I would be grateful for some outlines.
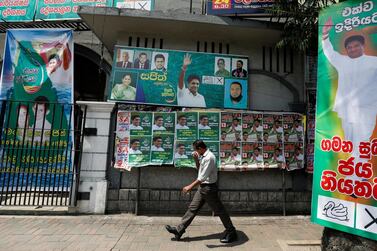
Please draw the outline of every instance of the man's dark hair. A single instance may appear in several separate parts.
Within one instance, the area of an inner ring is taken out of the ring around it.
[[[218,64],[221,60],[225,65],[225,60],[223,58],[219,58],[217,62]]]
[[[162,54],[156,54],[154,59],[155,61],[159,58],[163,59],[165,62],[165,56]]]
[[[48,61],[48,62],[52,60],[53,59],[57,59],[55,60],[60,61],[60,58],[58,54],[53,54],[49,56]]]
[[[230,86],[234,85],[235,84],[240,86],[242,92],[242,87],[241,83],[240,83],[236,81],[235,81],[233,82],[232,82]]]
[[[38,96],[35,100],[35,101],[34,105],[41,104],[43,104],[44,105],[46,110],[50,109],[49,108],[49,100],[44,96]]]
[[[193,75],[189,75],[187,79],[188,84],[189,83],[193,80],[196,79],[200,82],[200,77],[198,75],[192,74]]]
[[[134,115],[131,117],[131,121],[132,121],[137,118],[140,118],[140,115]]]
[[[237,150],[238,151],[239,150],[238,147],[234,146],[233,148],[232,146],[232,150]]]
[[[208,118],[208,116],[206,115],[201,115],[199,120],[202,120],[204,118]]]
[[[193,143],[194,149],[203,148],[201,149],[206,149],[207,147],[203,140],[195,140]]]
[[[147,58],[147,54],[145,52],[141,52],[139,55],[140,58],[142,55],[145,55]]]
[[[356,41],[360,42],[363,46],[365,43],[365,38],[363,36],[359,35],[353,35],[355,36],[351,36],[346,39],[344,43],[345,48],[347,47],[349,43]]]
[[[154,142],[160,139],[162,140],[162,137],[158,136],[154,137],[153,138],[153,142]]]
[[[241,60],[237,60],[237,63],[241,63],[241,65],[243,65],[243,61]]]
[[[262,134],[264,135],[262,136],[267,135],[267,136],[270,135],[266,132]]]
[[[140,142],[140,140],[138,139],[132,139],[130,142],[131,145],[137,142],[141,143]]]
[[[186,118],[186,115],[180,115],[179,117],[178,115],[178,120],[180,120],[182,118]]]
[[[248,135],[248,132],[245,131],[241,134],[244,135]]]
[[[179,147],[185,146],[185,145],[181,143],[179,144],[178,144],[176,148],[181,148]]]
[[[234,119],[233,117],[233,121],[235,121],[239,122],[239,119],[235,117]]]
[[[154,119],[155,123],[158,119],[162,118],[163,118],[163,117],[159,115],[160,116],[156,116]]]

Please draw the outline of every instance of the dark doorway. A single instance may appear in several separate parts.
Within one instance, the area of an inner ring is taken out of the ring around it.
[[[106,97],[106,87],[107,79],[110,75],[111,67],[106,61],[102,60],[100,56],[95,52],[88,48],[78,44],[75,44],[74,55],[74,76],[75,96],[75,100],[96,101],[104,101]]]

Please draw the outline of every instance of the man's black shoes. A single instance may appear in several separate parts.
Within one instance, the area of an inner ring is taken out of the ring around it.
[[[165,227],[168,232],[172,234],[174,234],[176,240],[179,241],[184,232],[180,233],[176,228],[169,225],[166,225]]]
[[[226,232],[225,236],[219,241],[222,243],[230,243],[238,240],[238,237],[236,231],[234,230],[235,231],[227,232]]]

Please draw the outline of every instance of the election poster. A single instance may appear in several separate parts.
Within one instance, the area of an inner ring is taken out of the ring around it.
[[[242,113],[225,112],[221,112],[221,141],[232,141],[230,142],[237,141],[241,141],[242,133]]]
[[[128,154],[128,160],[129,158],[128,165],[131,166],[136,167],[149,165],[150,161],[151,147],[151,137],[149,136],[130,136],[130,140]]]
[[[143,113],[137,112],[131,112],[131,118],[129,127],[131,136],[148,136],[152,135],[152,131],[153,113],[151,112],[141,112]]]
[[[87,6],[108,7],[112,7],[113,3],[113,0],[70,0],[48,1],[38,1],[35,19],[40,20],[44,20],[44,21],[48,20],[71,19],[81,19],[77,13],[79,6]]]
[[[303,117],[298,114],[284,114],[283,118],[284,124],[283,128],[284,136],[284,142],[302,142],[304,139],[304,127],[303,123],[302,118]]]
[[[204,108],[221,108],[246,109],[248,97],[248,73],[249,61],[247,57],[243,56],[168,50],[115,46],[111,84],[109,87],[109,100],[120,102],[128,102],[169,106]]]
[[[263,142],[261,138],[263,130],[263,120],[265,116],[267,121],[271,120],[282,121],[283,125],[278,127],[287,128],[291,131],[296,120],[302,121],[302,115],[294,113],[269,113],[265,115],[260,112],[211,112],[193,111],[143,112],[119,110],[117,117],[117,135],[116,140],[118,157],[116,167],[128,170],[132,167],[139,167],[149,165],[173,164],[178,168],[188,167],[195,168],[195,162],[192,156],[193,149],[192,144],[197,138],[196,134],[203,139],[207,146],[215,155],[219,169],[226,171],[242,171],[266,168],[286,168],[285,161],[291,161],[287,170],[300,169],[304,167],[304,141],[294,142],[289,141],[285,142],[283,137],[282,142]],[[248,138],[253,132],[260,137],[253,138],[254,142]],[[286,153],[282,143],[287,144],[287,151]],[[225,132],[225,138],[223,133],[219,138],[220,132]],[[271,129],[275,123],[270,122]],[[288,142],[292,145],[290,149]],[[125,161],[120,161],[123,157]]]
[[[193,141],[181,141],[177,140],[175,144],[174,161],[174,165],[179,168],[183,167],[187,167],[196,168],[195,160],[194,159],[192,155],[193,151],[194,151],[192,145]]]
[[[176,131],[176,136],[177,140],[189,140],[193,141],[197,139],[198,137],[198,113],[196,112],[177,112],[177,122],[175,127]]]
[[[0,18],[1,16],[0,22],[15,22],[32,21],[34,16],[36,4],[38,2],[34,0],[22,0],[16,1],[4,0],[0,0],[0,14],[1,12]]]
[[[263,115],[263,142],[270,143],[282,142],[283,137],[282,116],[281,114],[272,114],[266,113],[264,114]]]
[[[372,239],[377,241],[377,146],[376,116],[377,112],[377,84],[377,22],[376,18],[377,8],[376,1],[349,0],[329,7],[320,12],[319,25],[318,70],[317,101],[315,121],[315,142],[312,207],[312,221],[323,226]]]
[[[209,15],[230,16],[251,16],[270,15],[266,10],[272,6],[275,1],[276,0],[220,0],[211,0],[207,2],[207,12]]]
[[[245,167],[251,169],[262,168],[263,166],[263,144],[261,143],[242,142],[242,167]]]
[[[198,127],[198,131],[199,139],[206,141],[219,141],[219,132],[220,120],[220,116],[218,112],[199,112],[198,116],[199,118]]]
[[[73,110],[71,105],[73,101],[73,35],[71,30],[63,29],[20,29],[14,30],[9,28],[6,35],[3,66],[2,70],[0,88],[0,99],[9,101],[2,109],[6,110],[1,134],[1,172],[24,173],[21,179],[28,177],[33,183],[42,182],[48,186],[62,187],[68,185],[69,180],[61,177],[72,172],[73,150]],[[15,179],[9,177],[10,186]],[[37,171],[39,175],[32,175]],[[2,176],[0,182],[4,181]]]

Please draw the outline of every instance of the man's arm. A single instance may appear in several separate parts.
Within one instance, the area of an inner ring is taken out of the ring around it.
[[[196,180],[189,185],[184,187],[182,190],[184,193],[188,193],[190,191],[195,187],[201,184],[202,182],[200,180]]]
[[[332,28],[333,24],[331,17],[326,21],[326,22],[322,29],[322,45],[323,51],[325,55],[331,64],[336,68],[338,68],[343,60],[347,57],[343,55],[342,55],[334,50],[329,38],[329,33]]]
[[[186,53],[186,55],[184,57],[182,68],[179,78],[179,88],[181,91],[184,87],[184,81],[185,73],[187,69],[188,65],[190,65],[192,61],[191,62],[191,58],[190,54]]]

